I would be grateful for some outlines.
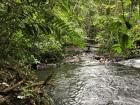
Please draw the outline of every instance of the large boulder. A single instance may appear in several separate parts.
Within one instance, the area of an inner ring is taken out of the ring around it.
[[[136,68],[140,68],[140,58],[135,59],[137,58],[133,59],[131,59],[123,61],[118,62],[118,63],[123,65],[132,67]]]

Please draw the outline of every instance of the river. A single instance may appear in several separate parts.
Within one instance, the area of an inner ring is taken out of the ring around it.
[[[49,89],[50,93],[49,93],[53,98],[55,102],[55,105],[140,105],[140,69],[136,69],[131,67],[118,64],[102,64],[97,61],[96,60],[87,58],[82,61],[82,62],[74,64],[65,64],[54,70],[54,74],[52,79],[55,86],[56,87],[50,87]],[[38,72],[38,77],[39,75],[40,80],[43,80],[48,72],[47,69],[46,71],[42,71]]]

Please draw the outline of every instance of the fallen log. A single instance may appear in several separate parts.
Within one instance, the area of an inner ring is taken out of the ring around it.
[[[13,85],[14,86],[8,87],[2,91],[0,91],[1,96],[2,95],[6,95],[11,91],[18,87],[19,86],[23,83],[24,83],[25,80],[23,80],[19,82],[18,83]]]
[[[14,89],[18,87],[25,82],[25,79],[21,80],[23,81],[17,82],[19,83],[12,85],[14,86],[8,87],[2,91],[0,91],[0,95],[7,95],[11,92],[15,90]],[[38,86],[45,86],[46,84],[49,85],[53,85],[47,82],[52,78],[52,74],[48,76],[45,80],[46,81],[41,81],[37,83],[35,83],[31,85],[26,87],[26,88],[30,88]]]

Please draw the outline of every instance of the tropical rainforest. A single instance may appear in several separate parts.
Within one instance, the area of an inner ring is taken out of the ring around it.
[[[44,81],[39,82],[34,72],[37,68],[37,64],[46,63],[55,63],[59,62],[67,56],[72,56],[72,53],[67,52],[65,48],[72,48],[72,47],[76,48],[85,49],[89,43],[93,45],[99,45],[98,54],[102,55],[106,55],[113,58],[117,56],[122,57],[127,59],[139,56],[140,40],[140,0],[0,0],[0,104],[5,105],[19,105],[19,103],[22,105],[50,105],[53,103],[53,99],[46,93],[44,95],[44,87],[48,82],[51,77],[51,75]]]

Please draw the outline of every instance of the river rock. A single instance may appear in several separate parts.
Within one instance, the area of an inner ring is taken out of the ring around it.
[[[38,64],[37,66],[37,70],[52,69],[55,68],[59,66],[59,64],[53,63],[50,64]]]
[[[131,59],[123,61],[118,62],[118,63],[123,65],[132,67],[136,68],[140,68],[140,58],[138,59]]]

